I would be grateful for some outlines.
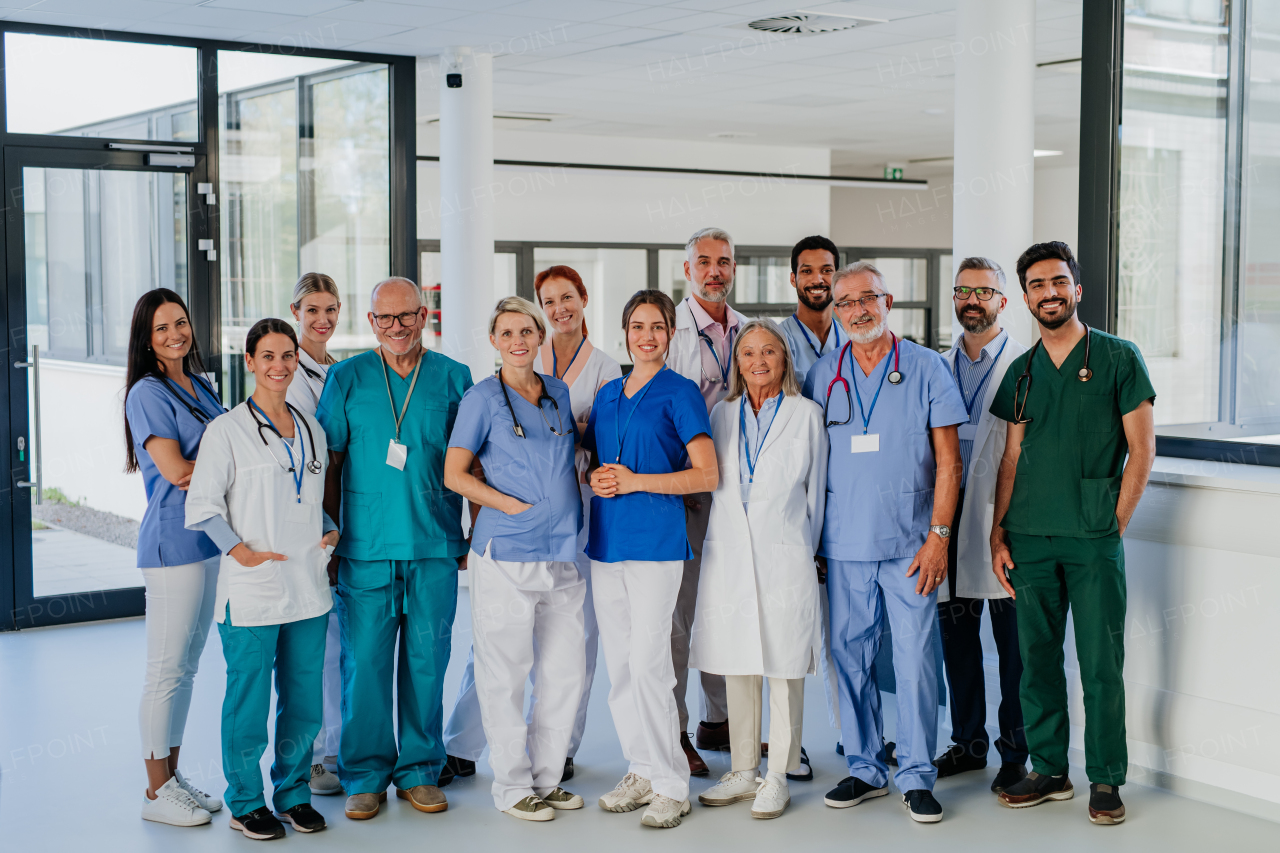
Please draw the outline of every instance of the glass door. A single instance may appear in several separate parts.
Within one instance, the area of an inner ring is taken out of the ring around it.
[[[134,303],[145,291],[165,286],[189,299],[192,265],[206,263],[206,253],[194,251],[188,236],[191,210],[201,208],[191,176],[201,158],[194,155],[181,167],[150,168],[147,153],[8,149],[5,154],[6,187],[20,210],[11,212],[6,225],[9,425],[12,550],[13,628],[134,615],[143,612],[142,576],[136,565],[137,536],[146,502],[141,475],[126,473],[123,407],[128,340]]]

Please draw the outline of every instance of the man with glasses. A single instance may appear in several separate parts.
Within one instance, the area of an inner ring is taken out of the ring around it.
[[[849,774],[823,800],[829,807],[846,808],[889,792],[880,697],[874,665],[886,620],[891,631],[897,704],[897,784],[910,817],[917,822],[940,822],[943,810],[931,793],[938,772],[931,762],[936,744],[938,693],[934,646],[937,588],[946,581],[949,530],[960,486],[961,465],[956,425],[968,420],[961,397],[941,355],[896,336],[887,325],[893,300],[877,267],[859,261],[837,271],[832,278],[835,314],[848,338],[848,344],[818,360],[807,376],[803,393],[823,406],[830,444],[825,521],[818,555],[826,564],[832,650],[837,672],[842,738]]]
[[[1000,316],[1006,305],[1004,271],[995,261],[981,257],[969,257],[959,263],[953,289],[954,310],[964,332],[945,356],[969,417],[957,428],[963,473],[948,555],[952,569],[937,595],[945,667],[951,694],[952,746],[934,762],[940,778],[986,767],[991,742],[986,730],[986,695],[982,646],[979,633],[986,600],[999,661],[1001,699],[998,712],[1000,768],[990,789],[997,794],[1026,776],[1027,749],[1018,692],[1022,671],[1014,603],[992,575],[989,543],[997,470],[1005,447],[1007,424],[988,410],[1009,364],[1027,349],[1001,329]]]
[[[442,683],[449,657],[457,594],[457,571],[465,565],[466,544],[461,527],[461,498],[443,486],[443,460],[459,402],[472,383],[469,368],[421,345],[427,316],[419,287],[405,278],[389,278],[374,287],[368,317],[379,347],[331,367],[315,416],[326,432],[332,459],[325,490],[325,511],[341,521],[342,539],[336,550],[336,600],[342,648],[342,731],[337,774],[347,794],[346,817],[359,820],[375,817],[391,782],[397,795],[422,812],[443,812],[449,805],[436,783],[446,758],[442,740]],[[396,672],[398,735],[393,727],[392,672]]]
[[[1016,267],[1026,303],[1039,326],[1040,340],[1009,366],[990,409],[1010,425],[998,475],[990,540],[994,577],[1017,602],[1018,635],[1023,667],[1020,697],[1033,772],[998,795],[1001,805],[1017,809],[1074,797],[1067,771],[1070,727],[1063,647],[1068,610],[1072,618],[1085,714],[1084,753],[1090,786],[1089,819],[1098,824],[1117,824],[1126,818],[1118,789],[1125,781],[1128,766],[1123,666],[1126,605],[1123,535],[1146,485],[1155,456],[1153,404],[1155,393],[1138,346],[1082,324],[1075,311],[1082,294],[1077,262],[1065,242],[1033,244],[1019,259]]]

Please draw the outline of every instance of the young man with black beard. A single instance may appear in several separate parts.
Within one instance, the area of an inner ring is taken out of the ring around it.
[[[839,253],[834,243],[824,236],[809,236],[798,242],[792,249],[790,282],[797,295],[797,305],[792,315],[780,324],[793,358],[798,379],[802,384],[811,366],[822,357],[843,345],[846,339],[833,319],[831,283],[833,274],[839,265]]]

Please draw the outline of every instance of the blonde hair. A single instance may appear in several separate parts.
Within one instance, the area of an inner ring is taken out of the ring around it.
[[[492,337],[496,332],[496,324],[499,317],[506,313],[519,313],[528,317],[533,321],[544,341],[546,336],[546,327],[542,319],[541,314],[536,305],[526,299],[516,296],[509,296],[498,301],[491,315],[489,322],[489,333]]]
[[[751,332],[762,330],[774,338],[783,355],[782,378],[781,390],[784,396],[797,396],[801,394],[801,388],[795,374],[795,368],[790,350],[780,329],[771,319],[759,318],[750,321],[741,328],[736,336],[732,356],[731,384],[729,392],[725,399],[730,401],[738,399],[746,390],[746,384],[738,367],[739,353],[743,342]]]
[[[327,293],[332,295],[341,302],[341,298],[337,285],[331,277],[322,273],[310,272],[302,275],[294,286],[291,307],[299,310],[302,301],[306,296],[318,293]]]

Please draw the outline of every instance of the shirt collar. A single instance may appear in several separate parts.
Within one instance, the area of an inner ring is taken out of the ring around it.
[[[685,300],[694,319],[697,330],[702,331],[713,325],[719,325],[707,312],[693,296],[688,296]],[[733,329],[740,325],[737,315],[730,307],[726,305],[728,328]]]
[[[957,358],[963,358],[966,364],[975,364],[980,363],[988,357],[993,359],[996,357],[1007,338],[1007,330],[1002,328],[998,335],[983,347],[979,359],[976,361],[970,360],[964,347],[962,341],[958,341],[956,346],[957,352]]]

